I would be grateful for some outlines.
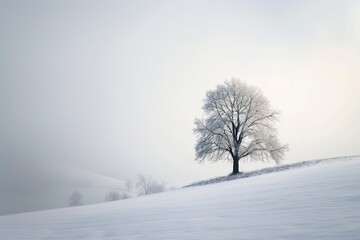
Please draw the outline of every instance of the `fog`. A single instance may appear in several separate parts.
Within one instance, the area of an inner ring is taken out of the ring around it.
[[[125,179],[135,180],[140,172],[166,182],[170,186],[181,186],[195,181],[230,173],[231,165],[225,162],[199,164],[195,162],[193,126],[194,118],[202,115],[201,106],[206,92],[227,79],[239,78],[262,89],[274,108],[280,110],[279,137],[283,143],[288,143],[290,149],[285,158],[285,163],[311,159],[360,154],[360,97],[359,93],[360,85],[360,3],[355,1],[151,1],[1,1],[0,6],[0,214],[65,206],[72,190],[97,188],[103,195],[108,189],[121,188]],[[274,163],[244,163],[239,164],[242,170],[266,167]],[[95,197],[94,192],[84,196],[85,202],[98,202],[106,196]]]

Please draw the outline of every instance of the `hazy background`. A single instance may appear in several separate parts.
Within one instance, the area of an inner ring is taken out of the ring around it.
[[[108,189],[122,188],[123,180],[130,179],[135,180],[138,173],[151,174],[155,179],[167,181],[168,186],[180,186],[201,179],[227,174],[231,171],[231,164],[223,162],[200,165],[194,161],[193,119],[202,115],[202,101],[206,92],[227,79],[236,77],[261,88],[274,107],[282,112],[279,125],[280,141],[289,144],[290,150],[286,156],[286,163],[303,160],[360,154],[360,5],[358,1],[106,1],[0,1],[0,214],[64,206],[73,189],[82,191],[85,203],[102,201]],[[244,170],[272,165],[243,163],[239,166]]]

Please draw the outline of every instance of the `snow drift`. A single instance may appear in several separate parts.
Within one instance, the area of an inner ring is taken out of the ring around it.
[[[0,239],[7,239],[191,239],[357,239],[360,235],[360,157],[350,157],[329,161],[324,161],[310,167],[291,169],[287,171],[276,172],[203,186],[190,187],[169,192],[141,197],[115,202],[71,208],[60,209],[4,216],[0,217]]]

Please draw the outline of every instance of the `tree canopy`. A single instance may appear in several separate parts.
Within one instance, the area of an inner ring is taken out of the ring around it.
[[[280,144],[277,135],[277,130],[274,125],[278,120],[279,112],[271,108],[269,102],[265,97],[260,89],[249,85],[237,79],[233,79],[230,81],[226,81],[222,84],[218,85],[215,90],[208,91],[204,100],[203,110],[204,114],[203,118],[196,118],[194,132],[197,138],[195,148],[196,156],[196,160],[200,162],[208,161],[229,160],[233,162],[233,174],[239,173],[239,160],[247,158],[254,160],[261,160],[263,161],[272,159],[278,164],[283,158],[288,146]]]

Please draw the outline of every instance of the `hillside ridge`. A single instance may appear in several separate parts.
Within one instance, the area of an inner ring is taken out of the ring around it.
[[[239,179],[257,176],[271,173],[285,171],[298,168],[313,166],[322,163],[337,161],[344,161],[351,160],[355,158],[359,158],[360,155],[355,155],[351,156],[335,157],[330,158],[310,160],[294,163],[281,165],[273,167],[269,167],[257,170],[246,172],[242,172],[236,175],[229,175],[217,177],[205,180],[198,181],[184,186],[183,188],[212,184]]]

